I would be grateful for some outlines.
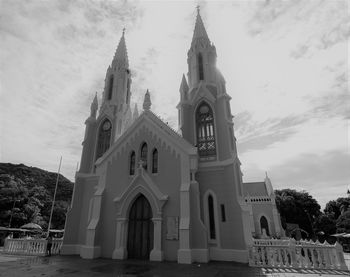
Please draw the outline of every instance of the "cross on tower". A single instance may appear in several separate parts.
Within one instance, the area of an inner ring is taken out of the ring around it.
[[[126,28],[124,26],[123,31],[123,36],[125,34]]]
[[[200,11],[200,5],[197,5],[196,7],[197,11],[198,15]]]

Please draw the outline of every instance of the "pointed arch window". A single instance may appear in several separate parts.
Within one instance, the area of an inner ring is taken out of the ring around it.
[[[265,216],[261,216],[260,220],[261,234],[263,234],[263,229],[265,229],[267,237],[268,235],[269,237],[269,229],[268,222]]]
[[[113,87],[114,79],[113,75],[111,75],[109,79],[108,88],[108,95],[107,100],[111,100],[112,98]]]
[[[141,157],[142,165],[145,170],[147,170],[147,156],[148,154],[147,143],[144,142],[142,145],[141,150],[141,155],[140,155]]]
[[[196,116],[197,132],[197,144],[199,155],[203,157],[214,156],[216,155],[216,147],[214,125],[214,120],[213,113],[210,106],[204,102],[197,108]]]
[[[214,200],[212,195],[209,195],[208,198],[208,204],[209,222],[209,231],[210,239],[216,240],[216,230],[215,223],[214,206]]]
[[[136,156],[134,151],[133,150],[130,156],[129,174],[132,175],[136,174],[135,173],[135,161],[136,157],[134,156]]]
[[[199,53],[197,57],[198,61],[198,72],[199,80],[204,80],[204,74],[203,61],[203,57],[201,53]]]
[[[110,145],[111,135],[112,126],[111,122],[107,119],[103,121],[103,122],[100,126],[98,136],[97,150],[96,155],[96,159],[97,159],[103,155],[106,152]]]
[[[157,149],[154,149],[152,155],[152,173],[158,173],[158,153]]]

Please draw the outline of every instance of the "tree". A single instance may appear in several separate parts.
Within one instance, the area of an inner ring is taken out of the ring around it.
[[[310,234],[314,234],[313,225],[316,219],[321,213],[320,206],[317,202],[308,192],[304,191],[298,191],[290,189],[284,189],[282,190],[275,190],[276,200],[276,204],[282,219],[282,222],[293,223],[298,224],[300,228],[305,230]]]
[[[347,211],[340,215],[336,222],[336,229],[337,233],[341,233],[345,232],[346,233],[350,233],[350,211]]]
[[[341,197],[336,200],[332,200],[327,203],[325,208],[324,210],[325,214],[329,215],[331,217],[336,221],[341,214],[341,213],[349,209],[350,207],[350,198],[343,198]]]
[[[324,234],[324,235],[328,236],[335,233],[336,231],[336,222],[331,216],[322,213],[319,216],[315,221],[314,226],[314,230],[316,233],[323,232]]]
[[[0,226],[9,226],[11,220],[11,227],[19,227],[30,222],[37,223],[45,229],[48,225],[57,175],[57,173],[52,173],[33,167],[28,167],[22,164],[18,165],[14,165],[9,163],[0,163]],[[60,175],[59,180],[55,206],[52,221],[52,226],[59,229],[64,228],[65,217],[67,209],[69,205],[72,193],[73,183],[66,179],[64,176]]]

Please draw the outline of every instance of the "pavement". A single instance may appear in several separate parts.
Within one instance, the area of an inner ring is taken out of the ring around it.
[[[62,256],[40,257],[6,255],[0,252],[0,276],[3,277],[52,277],[56,276],[75,277],[111,276],[116,277],[133,277],[137,276],[150,277],[159,277],[163,276],[168,277],[182,276],[187,277],[212,277],[247,276],[251,277],[262,276],[280,277],[305,276],[350,276],[350,271],[328,270],[300,270],[255,268],[246,265],[232,262],[211,262],[207,264],[196,264],[186,265],[173,262],[155,262],[132,260],[121,261],[117,260],[105,259],[84,260],[77,256]],[[346,254],[346,260],[349,267],[350,265],[350,254]]]

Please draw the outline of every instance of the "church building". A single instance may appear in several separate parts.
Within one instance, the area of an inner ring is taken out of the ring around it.
[[[248,262],[248,247],[252,242],[252,238],[279,237],[283,235],[279,214],[276,208],[275,197],[271,182],[267,176],[263,182],[243,184],[230,105],[230,97],[226,90],[225,79],[216,66],[216,46],[210,41],[198,10],[192,41],[187,54],[188,71],[187,76],[183,75],[179,91],[178,115],[179,131],[174,130],[151,111],[151,96],[148,90],[145,95],[142,112],[138,112],[137,106],[132,110],[131,103],[131,78],[124,31],[114,57],[107,70],[101,106],[98,105],[96,95],[91,105],[90,115],[87,120],[80,167],[76,177],[71,209],[67,215],[64,239],[61,254],[76,254],[87,259],[102,257],[116,259],[139,259],[157,261],[175,261],[179,263],[206,262],[211,260]]]

